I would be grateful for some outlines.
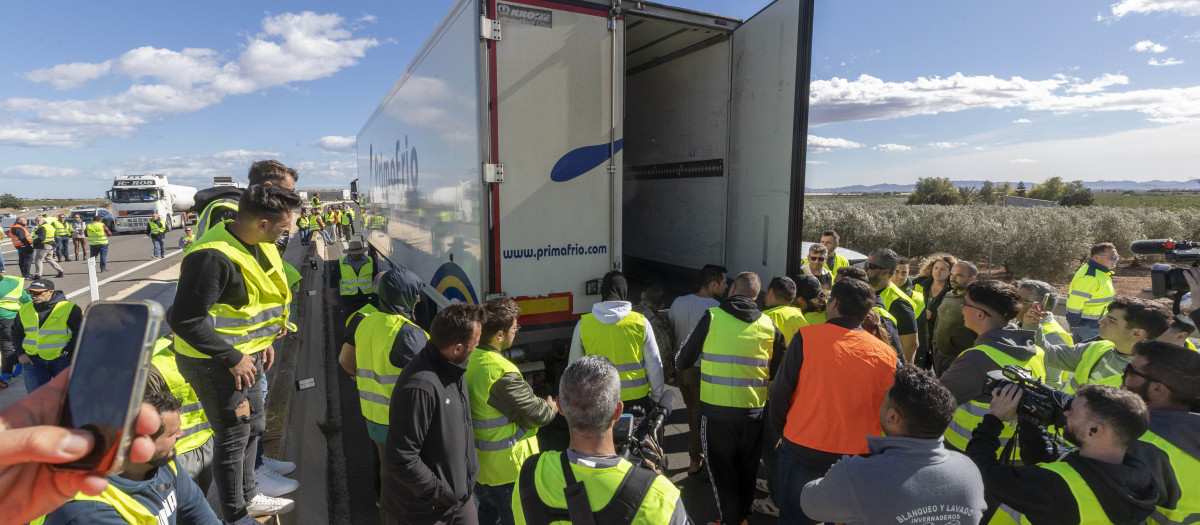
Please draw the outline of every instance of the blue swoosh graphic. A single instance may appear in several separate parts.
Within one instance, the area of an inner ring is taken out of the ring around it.
[[[571,151],[561,157],[553,166],[550,177],[552,181],[559,182],[569,181],[601,165],[609,159],[609,143],[582,147]],[[620,151],[623,145],[623,139],[619,139],[615,142],[614,153]]]

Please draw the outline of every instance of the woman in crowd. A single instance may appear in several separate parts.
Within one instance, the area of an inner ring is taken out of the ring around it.
[[[953,265],[957,263],[957,258],[947,253],[935,253],[925,258],[918,276],[913,282],[913,292],[923,294],[925,304],[924,315],[917,315],[917,325],[920,338],[920,346],[915,360],[919,366],[927,360],[928,352],[932,347],[932,340],[931,336],[936,319],[936,313],[942,299],[950,289],[949,278]]]

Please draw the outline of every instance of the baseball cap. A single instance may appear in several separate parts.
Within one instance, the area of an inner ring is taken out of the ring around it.
[[[53,281],[46,279],[35,279],[30,281],[27,287],[27,290],[32,291],[37,291],[54,290],[55,288]]]

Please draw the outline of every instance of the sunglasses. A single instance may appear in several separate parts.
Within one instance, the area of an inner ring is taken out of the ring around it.
[[[1128,363],[1123,371],[1123,376],[1128,376],[1126,375],[1132,374],[1140,377],[1147,381],[1152,382],[1163,383],[1156,379],[1138,371],[1133,367],[1132,363]]]
[[[864,262],[864,266],[866,270],[883,270],[888,269],[884,266],[882,266],[874,264],[869,262]]]
[[[813,261],[824,261],[828,258],[824,257],[810,257],[809,259]]]
[[[991,317],[991,314],[987,311],[980,307],[970,304],[964,300],[961,304],[962,307],[972,308],[978,310],[982,313],[987,317]]]

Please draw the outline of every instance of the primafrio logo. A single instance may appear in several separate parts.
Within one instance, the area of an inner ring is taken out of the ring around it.
[[[552,12],[548,10],[536,9],[508,4],[500,3],[497,6],[498,18],[512,20],[523,24],[549,28],[552,27]]]
[[[372,180],[376,186],[384,188],[398,186],[403,190],[411,190],[417,188],[419,176],[419,167],[417,150],[415,146],[409,147],[407,134],[402,141],[396,139],[394,151],[389,152],[381,151],[378,155],[374,151],[373,145],[369,146],[370,167]]]

